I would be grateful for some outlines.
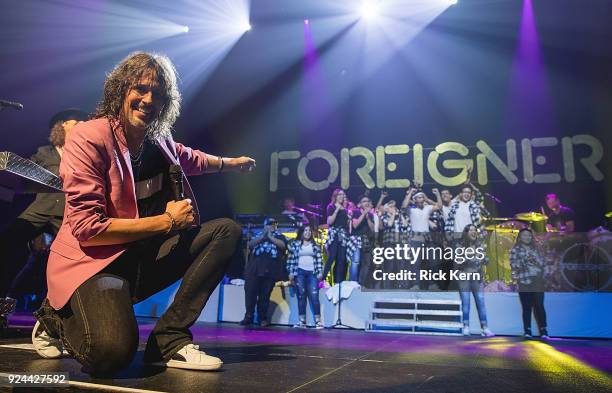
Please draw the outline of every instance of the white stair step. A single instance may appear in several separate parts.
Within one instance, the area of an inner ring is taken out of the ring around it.
[[[423,321],[405,320],[383,319],[385,320],[378,319],[373,320],[369,320],[367,323],[370,325],[395,327],[399,326],[410,327],[420,327],[443,328],[454,328],[458,329],[463,327],[463,323],[459,322],[433,321]]]
[[[416,309],[418,310],[410,309],[399,309],[377,308],[373,308],[370,312],[379,314],[414,315],[434,315],[457,316],[462,316],[462,310],[428,310]]]
[[[377,329],[373,329],[367,328],[369,329],[365,329],[365,332],[379,333],[400,334],[423,335],[430,335],[453,336],[462,336],[462,332],[445,332],[425,331],[403,330],[399,330],[387,329],[383,330]]]
[[[412,304],[439,304],[458,305],[462,304],[460,300],[430,299],[381,299],[379,300],[375,300],[373,304],[380,303],[391,303]]]

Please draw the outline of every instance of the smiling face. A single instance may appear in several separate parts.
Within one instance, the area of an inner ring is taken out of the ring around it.
[[[472,194],[472,189],[469,187],[463,187],[461,190],[460,197],[461,201],[465,202],[469,202],[471,200]]]
[[[452,199],[452,196],[449,190],[442,190],[440,194],[442,202],[446,204],[450,203]]]
[[[368,211],[372,208],[372,204],[369,198],[368,197],[364,197],[360,200],[359,205],[359,207],[364,210]]]
[[[477,240],[478,236],[478,233],[476,228],[474,225],[470,225],[467,233],[470,240],[473,241]]]
[[[163,106],[163,98],[161,94],[159,83],[154,72],[150,71],[145,73],[136,84],[127,91],[123,104],[122,111],[122,118],[127,129],[143,132],[145,132],[147,128],[159,115]]]
[[[304,229],[302,237],[302,239],[307,241],[311,239],[312,237],[312,231],[310,227],[308,226],[307,225]]]
[[[345,191],[339,191],[336,196],[335,201],[335,203],[343,204],[345,202],[346,194],[343,192]]]

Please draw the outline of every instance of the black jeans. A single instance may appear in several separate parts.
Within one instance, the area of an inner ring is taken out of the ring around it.
[[[327,275],[331,269],[332,264],[335,260],[335,263],[333,271],[334,283],[338,283],[346,280],[346,276],[348,267],[347,260],[347,249],[339,244],[340,243],[338,240],[334,240],[329,246],[328,251],[328,258],[324,267],[323,274],[323,279],[327,278]]]
[[[62,222],[62,217],[52,216],[26,210],[12,223],[0,233],[0,297],[6,296],[13,280],[24,266],[27,260],[27,254],[23,255],[18,251],[25,251],[26,244],[42,233],[46,232],[56,235]]]
[[[49,321],[49,308],[46,304],[36,315],[51,334],[56,327],[67,350],[90,372],[96,374],[108,374],[125,367],[130,363],[138,347],[138,327],[132,306],[165,288],[182,278],[182,282],[171,305],[157,322],[148,339],[145,355],[145,361],[167,360],[186,344],[192,342],[193,337],[189,329],[197,320],[209,297],[224,275],[241,235],[241,227],[230,219],[217,219],[203,224],[199,227],[174,234],[159,236],[135,243],[123,254],[106,268],[82,284],[71,297],[68,304],[53,315],[55,321]]]
[[[274,278],[263,276],[258,276],[255,274],[246,274],[245,279],[245,303],[246,309],[244,318],[248,321],[253,321],[256,304],[257,306],[257,313],[259,322],[264,320],[268,321],[268,310],[270,301],[270,297],[276,281]]]
[[[531,319],[532,309],[535,316],[538,327],[540,331],[547,328],[546,314],[544,306],[544,292],[519,292],[519,296],[522,308],[522,314],[524,329],[526,332],[531,330]]]

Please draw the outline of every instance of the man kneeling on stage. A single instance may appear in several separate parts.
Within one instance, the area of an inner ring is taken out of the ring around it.
[[[156,324],[149,337],[145,352],[145,362],[171,367],[204,370],[219,369],[222,361],[199,350],[189,329],[198,318],[209,297],[222,278],[241,235],[240,227],[229,219],[218,219],[200,224],[198,210],[191,188],[182,175],[186,199],[178,201],[171,183],[170,166],[179,164],[186,175],[228,171],[250,172],[256,164],[249,157],[225,158],[213,156],[172,141],[171,128],[179,113],[180,99],[174,66],[166,56],[136,52],[123,60],[107,77],[102,98],[92,120],[76,126],[65,148],[60,167],[66,198],[64,221],[52,246],[47,269],[48,301],[35,314],[38,320],[32,335],[34,347],[40,355],[47,358],[59,357],[64,348],[93,374],[108,374],[125,367],[130,363],[138,347],[139,331],[132,305],[183,279],[172,303]]]

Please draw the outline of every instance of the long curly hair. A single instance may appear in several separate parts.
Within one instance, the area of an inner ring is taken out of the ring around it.
[[[63,122],[61,121],[57,121],[52,128],[50,133],[49,138],[50,143],[54,146],[61,147],[63,147],[65,143],[65,130],[63,126]]]
[[[105,81],[102,100],[98,104],[92,118],[105,118],[118,121],[122,124],[121,113],[124,101],[129,90],[136,85],[144,74],[151,72],[157,78],[160,88],[163,104],[162,108],[158,116],[152,121],[147,130],[147,137],[151,139],[170,136],[173,125],[180,113],[181,96],[178,89],[177,74],[175,67],[167,56],[155,53],[133,52],[120,62],[107,76]]]

